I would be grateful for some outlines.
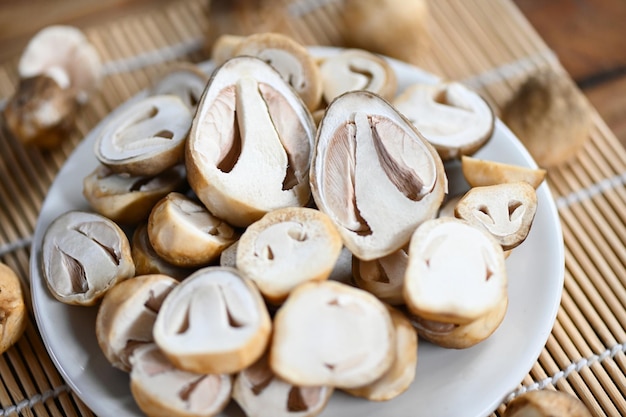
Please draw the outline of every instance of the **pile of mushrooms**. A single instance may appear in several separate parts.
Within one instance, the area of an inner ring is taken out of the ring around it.
[[[523,242],[531,227],[537,204],[535,192],[546,172],[470,157],[491,138],[494,114],[478,95],[454,83],[414,87],[399,97],[383,58],[369,60],[370,52],[351,50],[327,59],[315,60],[292,40],[268,35],[224,40],[223,63],[215,69],[198,95],[201,78],[192,68],[177,69],[156,82],[147,97],[124,104],[99,128],[94,150],[100,165],[84,181],[84,194],[95,212],[67,212],[54,221],[45,235],[42,262],[50,291],[62,302],[86,305],[100,303],[96,326],[100,347],[112,365],[130,373],[131,389],[140,408],[148,415],[216,415],[233,399],[250,416],[313,416],[319,414],[335,389],[374,401],[389,401],[404,392],[415,378],[418,338],[445,348],[463,349],[483,341],[497,329],[505,315],[508,303],[505,255]],[[333,75],[362,64],[361,77],[384,75],[381,83],[394,86],[387,99],[366,86],[380,85],[379,81],[353,85],[355,89],[324,95],[313,86],[331,85]],[[447,159],[458,159],[471,189],[455,199],[448,198]],[[399,110],[409,105],[432,110],[429,127]],[[342,267],[340,259],[348,260],[349,279],[335,280],[332,272]],[[319,124],[314,123],[313,112],[321,112]]]

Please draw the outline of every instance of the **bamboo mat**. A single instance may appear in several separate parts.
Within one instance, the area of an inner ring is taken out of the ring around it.
[[[565,243],[565,282],[561,305],[552,333],[538,360],[509,399],[528,390],[555,389],[573,394],[582,399],[595,416],[626,416],[626,209],[626,151],[595,113],[591,139],[572,162],[549,171],[548,180],[559,210]],[[27,287],[31,239],[42,202],[55,175],[73,149],[93,126],[119,104],[148,85],[168,63],[179,60],[200,61],[206,59],[202,51],[202,39],[206,29],[206,0],[184,0],[165,9],[86,29],[86,34],[96,46],[106,64],[107,75],[101,90],[80,113],[76,130],[58,150],[46,152],[24,147],[2,132],[0,172],[0,260],[16,270]],[[418,64],[425,69],[448,79],[460,80],[484,94],[496,109],[504,103],[528,73],[542,67],[561,69],[558,59],[509,0],[437,0],[430,3],[432,46]],[[46,352],[31,313],[31,320],[23,338],[0,358],[0,415],[51,416],[89,416],[93,414],[66,386]],[[342,41],[336,28],[337,18],[336,2],[326,1],[320,6],[295,16],[289,33],[305,44],[340,45]],[[17,82],[17,58],[0,66],[0,100],[10,97]],[[506,400],[493,414],[501,415],[506,405]]]

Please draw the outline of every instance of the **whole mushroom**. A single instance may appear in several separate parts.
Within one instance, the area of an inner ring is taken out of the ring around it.
[[[7,265],[0,263],[0,355],[8,349],[21,337],[25,329],[27,322],[27,314],[24,297],[19,278],[13,270]]]
[[[558,391],[544,390],[538,390],[525,393],[517,397],[510,402],[505,410],[504,417],[591,417],[591,414],[582,401],[570,394]]]

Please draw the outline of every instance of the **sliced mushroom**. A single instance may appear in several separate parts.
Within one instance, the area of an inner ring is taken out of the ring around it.
[[[455,217],[455,212],[456,206],[464,194],[459,194],[454,196],[448,196],[444,201],[439,210],[437,217]]]
[[[182,280],[195,271],[195,269],[177,266],[165,260],[159,256],[150,243],[147,228],[147,223],[141,223],[136,227],[131,240],[131,250],[132,256],[135,266],[135,275],[161,274],[173,277],[178,280]]]
[[[382,376],[389,368],[394,359],[395,331],[388,310],[377,298],[365,291],[335,281],[306,282],[297,287],[278,311],[274,319],[274,331],[270,353],[270,365],[275,374],[294,385],[311,386],[333,386],[339,388],[353,388],[370,383]]]
[[[269,341],[272,325],[268,312],[261,295],[253,282],[242,275],[235,269],[222,267],[207,267],[197,271],[179,284],[165,300],[160,310],[155,323],[153,333],[155,341],[170,361],[180,368],[191,372],[204,373],[235,373],[251,365],[263,354]]]
[[[389,100],[396,94],[397,86],[397,76],[390,64],[383,58],[375,54],[362,49],[346,49],[337,54],[324,59],[320,65],[323,88],[323,97],[328,104],[337,97],[348,91],[363,90],[369,91]]]
[[[414,314],[424,319],[457,325],[469,323],[483,316],[494,309],[507,295],[507,279],[505,261],[502,248],[491,234],[463,220],[449,217],[443,217],[424,222],[415,232],[411,239],[409,250],[409,260],[405,276],[404,294],[407,307]]]
[[[315,209],[300,207],[290,207],[270,212],[258,221],[250,225],[242,235],[237,246],[236,262],[237,268],[254,281],[265,298],[273,304],[281,304],[293,289],[304,282],[326,280],[334,268],[343,246],[341,238],[336,228],[327,215]]]
[[[235,379],[232,396],[248,417],[314,417],[321,413],[324,409],[334,390],[332,387],[296,386],[289,383],[274,374],[269,366],[266,354],[256,363],[240,372]]]
[[[522,181],[513,183],[505,183],[491,186],[475,187],[469,190],[458,203],[455,210],[455,215],[491,233],[505,250],[509,250],[515,248],[525,240],[531,228],[537,207],[537,197],[535,189],[526,182]]]
[[[394,360],[388,371],[384,373],[381,377],[372,383],[360,387],[344,390],[350,394],[373,401],[388,401],[398,396],[407,390],[415,378],[418,355],[418,338],[416,332],[408,318],[400,311],[392,307],[388,307],[393,323],[396,335],[396,340]]]
[[[236,268],[236,261],[238,244],[238,240],[237,240],[221,252],[219,262],[220,266],[227,267],[231,267]]]
[[[99,346],[111,365],[126,372],[130,371],[131,367],[129,358],[138,346],[153,342],[152,329],[163,300],[178,283],[175,279],[165,275],[155,274],[153,275],[141,275],[121,282],[112,287],[104,296],[98,310],[96,318],[96,334]]]
[[[224,33],[219,35],[211,45],[211,60],[218,66],[222,65],[225,62],[235,56],[235,50],[247,36],[228,34]]]
[[[570,394],[563,392],[544,389],[545,390],[529,391],[513,399],[507,406],[504,413],[503,417],[591,417],[592,415],[590,411],[580,399]]]
[[[189,63],[180,63],[173,66],[156,81],[150,90],[151,95],[159,95],[170,94],[178,96],[193,114],[195,112],[197,105],[209,79],[209,75],[204,72],[196,65]]]
[[[191,124],[192,114],[189,109],[181,99],[172,95],[158,95],[144,98],[130,106],[107,122],[95,142],[95,154],[99,161],[110,168],[114,172],[142,176],[153,176],[183,161],[184,153],[184,147]]]
[[[131,357],[130,387],[133,398],[143,413],[150,417],[208,417],[217,416],[227,405],[231,397],[232,387],[232,377],[227,374],[199,374],[177,369],[153,343],[137,348]]]
[[[186,161],[189,183],[196,194],[212,213],[233,225],[244,227],[257,220],[269,211],[282,207],[306,205],[310,198],[308,175],[315,130],[311,115],[296,93],[273,68],[258,58],[250,57],[235,57],[217,69],[204,93],[191,129],[186,150]]]
[[[246,37],[233,49],[234,56],[245,55],[258,57],[276,69],[281,75],[297,92],[309,110],[313,111],[318,107],[322,98],[322,77],[316,61],[304,46],[289,36],[278,33],[267,32],[253,34]]]
[[[0,262],[0,354],[4,353],[20,339],[26,327],[28,319],[28,315],[20,280],[12,268]]]
[[[197,267],[207,265],[217,259],[222,251],[238,239],[238,234],[232,227],[222,220],[214,216],[200,203],[195,200],[180,193],[172,192],[157,203],[153,208],[149,216],[147,230],[150,243],[158,255],[168,262],[177,266],[188,267]]]
[[[135,271],[128,239],[120,227],[109,219],[98,214],[80,211],[69,211],[57,217],[48,227],[43,238],[42,249],[43,276],[52,295],[62,303],[82,305],[93,305],[116,283],[134,276]]]
[[[381,258],[368,261],[361,260],[353,256],[352,263],[352,272],[354,283],[359,287],[373,294],[382,301],[391,305],[397,305],[404,304],[403,288],[404,284],[404,276],[408,260],[408,255],[406,250],[402,248],[399,250]]]
[[[470,186],[474,187],[494,185],[521,181],[525,181],[537,189],[544,180],[546,176],[546,170],[539,168],[532,168],[481,159],[467,156],[461,157],[462,171],[464,177]]]
[[[134,176],[126,174],[116,174],[104,165],[100,165],[83,180],[83,195],[95,211],[118,223],[127,224],[136,224],[147,219],[154,205],[169,193],[175,191],[181,191],[187,186],[184,165],[179,164],[153,176]]]
[[[333,101],[329,106],[319,128],[311,170],[311,189],[318,208],[330,216],[337,226],[347,247],[360,259],[371,260],[385,256],[399,249],[407,243],[416,227],[425,220],[435,217],[447,189],[447,179],[441,158],[409,121],[379,96],[367,91],[347,92]]]
[[[464,155],[471,155],[479,149],[491,138],[495,124],[495,116],[489,104],[478,94],[458,82],[442,82],[438,84],[415,84],[411,86],[393,100],[393,105],[410,120],[437,150],[444,160],[458,158]]]

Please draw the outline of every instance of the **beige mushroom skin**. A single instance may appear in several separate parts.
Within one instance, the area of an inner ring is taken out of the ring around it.
[[[181,193],[172,192],[159,201],[153,208],[148,219],[147,231],[151,245],[158,255],[168,262],[181,267],[199,267],[209,264],[218,258],[221,252],[238,238],[238,234],[232,227],[222,220],[212,215],[201,203]]]
[[[13,270],[6,264],[0,263],[0,354],[4,353],[20,339],[26,327],[28,319],[24,296],[19,278]]]
[[[536,391],[529,391],[513,399],[508,405],[504,413],[504,417],[591,417],[592,415],[581,400],[570,394],[561,391],[541,390]]]
[[[315,209],[300,207],[289,207],[269,212],[262,218],[248,227],[239,239],[236,256],[236,267],[256,283],[266,300],[275,304],[283,302],[294,288],[304,282],[326,280],[334,268],[343,245],[338,231],[327,215]]]
[[[400,249],[387,256],[369,261],[365,261],[353,256],[352,259],[352,275],[355,285],[373,294],[382,301],[391,305],[399,305],[404,304],[403,285],[404,287],[404,276],[408,260],[408,255],[405,249]]]
[[[537,208],[537,197],[534,187],[523,181],[512,183],[505,183],[496,185],[472,188],[463,196],[456,206],[455,211],[455,216],[463,219],[478,227],[482,228],[494,236],[504,250],[510,250],[521,244],[526,238],[531,228]]]
[[[231,59],[214,72],[200,103],[187,141],[186,152],[186,162],[189,183],[197,196],[211,212],[234,226],[245,227],[262,217],[266,213],[277,208],[306,205],[310,199],[308,176],[311,152],[315,135],[315,127],[310,113],[297,94],[273,68],[258,58],[250,57],[236,57]]]
[[[395,330],[389,313],[383,303],[367,292],[335,281],[306,282],[296,288],[274,316],[274,332],[270,349],[270,366],[275,374],[294,385],[315,386],[331,386],[339,388],[353,388],[373,382],[384,374],[393,363],[395,344]]]
[[[330,104],[320,125],[313,156],[310,176],[311,190],[317,207],[334,221],[346,245],[354,255],[363,260],[371,260],[385,256],[403,247],[409,240],[416,227],[426,220],[435,217],[447,189],[447,179],[441,159],[435,150],[421,135],[409,121],[384,100],[373,93],[365,91],[355,91],[342,94]]]
[[[547,173],[545,169],[537,168],[532,168],[492,161],[484,160],[464,155],[461,159],[461,166],[463,175],[470,186],[474,187],[494,185],[513,182],[524,181],[528,183],[536,189],[543,183]]]
[[[232,387],[232,376],[227,374],[201,374],[184,371],[175,367],[154,344],[148,344],[137,348],[131,357],[130,387],[133,398],[143,413],[149,417],[208,417],[217,416],[227,405],[231,397]]]
[[[190,372],[219,374],[226,373],[235,373],[251,365],[265,352],[272,330],[272,323],[262,297],[255,285],[235,269],[223,267],[207,267],[197,271],[180,283],[165,300],[160,310],[155,323],[153,333],[155,341],[161,350],[176,367]]]
[[[154,322],[163,300],[178,283],[175,279],[165,275],[154,274],[137,276],[131,279],[120,282],[110,289],[103,298],[96,317],[96,334],[99,346],[107,359],[113,366],[129,373],[131,367],[129,359],[135,348],[141,345],[153,342],[152,330]]]
[[[134,276],[135,269],[131,254],[130,244],[122,229],[110,219],[95,213],[79,211],[70,211],[60,215],[49,225],[43,237],[42,254],[43,276],[52,295],[62,303],[81,305],[93,305],[116,283]]]

